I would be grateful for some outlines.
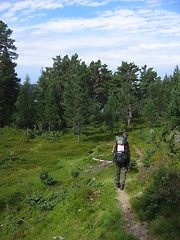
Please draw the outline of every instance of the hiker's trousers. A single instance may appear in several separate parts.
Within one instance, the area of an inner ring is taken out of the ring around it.
[[[122,165],[115,162],[114,164],[115,166],[115,184],[118,185],[118,184],[125,185],[126,178],[127,172],[127,166]]]

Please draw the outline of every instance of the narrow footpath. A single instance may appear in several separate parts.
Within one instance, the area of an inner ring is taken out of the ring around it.
[[[117,197],[119,201],[121,210],[122,210],[122,217],[124,221],[124,229],[128,232],[137,237],[137,239],[142,240],[158,240],[158,238],[153,237],[149,235],[148,230],[148,226],[146,222],[139,222],[132,211],[131,206],[129,199],[129,197],[125,190],[123,191],[117,189]],[[142,165],[141,158],[142,158],[142,154],[136,146],[133,146],[133,147],[138,155],[139,155],[139,159],[137,161],[137,165],[138,167]]]
[[[124,221],[124,229],[128,232],[132,234],[138,238],[136,239],[143,240],[155,240],[156,238],[149,236],[147,228],[147,223],[143,222],[139,222],[134,215],[131,210],[131,205],[129,201],[129,197],[127,193],[118,189],[117,192],[117,197],[120,203],[120,207],[122,210],[122,217]]]
[[[150,235],[148,231],[148,224],[145,222],[141,222],[137,219],[135,215],[132,211],[131,205],[129,200],[129,196],[126,192],[126,190],[123,190],[117,189],[117,198],[119,202],[120,207],[122,211],[122,218],[124,222],[124,224],[123,226],[126,232],[128,232],[135,236],[138,240],[161,240],[157,237],[151,236]],[[138,148],[134,145],[132,146],[139,157],[137,161],[136,162],[138,167],[140,167],[143,165],[142,161],[142,157],[143,155]],[[104,167],[108,165],[112,164],[112,161],[105,160],[94,158],[92,159],[96,161],[101,163],[98,166],[98,168]]]

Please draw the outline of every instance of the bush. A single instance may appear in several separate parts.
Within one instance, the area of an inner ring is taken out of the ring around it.
[[[79,172],[77,171],[73,171],[72,170],[71,175],[73,178],[77,178],[79,176]]]
[[[129,170],[133,172],[139,172],[138,167],[136,161],[138,159],[131,157],[130,166],[129,165]]]
[[[164,216],[166,215],[171,216],[178,208],[178,204],[180,200],[179,175],[178,171],[174,169],[170,169],[163,167],[162,167],[157,170],[153,180],[142,196],[137,200],[134,206],[138,211],[140,215],[141,218],[148,220],[152,220],[156,218],[156,216],[160,215]]]
[[[53,194],[48,196],[42,196],[38,194],[33,194],[35,195],[32,195],[28,197],[26,197],[26,202],[37,209],[41,211],[50,210],[52,210],[58,203],[59,202],[63,200],[64,198],[64,196],[60,194],[58,195]]]
[[[42,171],[40,174],[40,178],[41,182],[45,184],[46,185],[52,185],[56,182],[52,179],[54,178],[50,176],[49,175],[46,171]]]
[[[153,155],[155,152],[155,150],[153,149],[147,149],[145,152],[144,156],[143,157],[143,164],[145,168],[147,168],[151,166],[151,162],[150,164],[151,161],[150,160]]]

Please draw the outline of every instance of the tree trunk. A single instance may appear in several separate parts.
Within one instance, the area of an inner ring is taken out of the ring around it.
[[[129,128],[131,123],[132,115],[131,107],[129,104],[128,108],[127,119],[127,128]]]
[[[51,123],[49,121],[49,127],[48,128],[50,133],[51,131]]]
[[[80,136],[81,130],[80,132],[81,128],[80,130],[80,125],[79,122],[77,127],[78,133],[78,143],[80,140]]]

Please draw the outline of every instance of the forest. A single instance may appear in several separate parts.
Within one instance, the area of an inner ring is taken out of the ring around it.
[[[94,125],[105,122],[112,132],[112,134],[119,122],[123,122],[127,129],[133,121],[143,121],[152,124],[166,122],[170,124],[173,129],[179,126],[179,120],[180,111],[179,106],[180,80],[180,71],[177,65],[175,69],[171,76],[166,76],[162,80],[153,69],[146,66],[140,67],[133,63],[128,63],[123,61],[113,74],[106,64],[102,64],[101,60],[93,61],[88,65],[79,58],[77,53],[71,56],[56,56],[53,60],[53,67],[45,67],[35,85],[32,84],[28,74],[22,84],[15,71],[16,63],[12,60],[17,59],[18,55],[15,52],[14,40],[10,38],[11,31],[5,23],[1,22],[1,35],[2,42],[0,52],[0,56],[1,60],[0,65],[0,82],[1,86],[0,91],[0,126],[13,125],[17,127],[52,131],[53,130],[62,130],[65,128],[71,128],[80,136],[81,129],[86,125]]]
[[[180,132],[179,134],[180,116],[180,71],[178,65],[174,67],[174,71],[171,76],[166,75],[163,79],[151,68],[145,66],[138,66],[133,62],[122,61],[114,73],[107,65],[100,60],[91,62],[87,64],[79,58],[78,54],[54,57],[52,66],[43,68],[36,84],[32,84],[28,74],[23,81],[18,77],[16,70],[18,54],[16,53],[15,40],[11,39],[12,30],[2,21],[0,22],[0,142],[2,147],[0,151],[0,169],[2,176],[1,185],[0,209],[2,213],[1,225],[2,231],[2,239],[52,239],[53,235],[50,230],[52,225],[56,235],[60,233],[68,239],[98,239],[122,239],[133,240],[138,239],[124,232],[116,223],[122,218],[117,212],[118,206],[111,200],[115,198],[116,191],[112,186],[113,180],[109,173],[113,171],[112,166],[100,168],[92,161],[93,157],[102,157],[111,161],[110,153],[116,134],[125,130],[129,132],[132,149],[132,158],[129,173],[128,187],[127,191],[131,198],[133,209],[141,220],[149,221],[153,236],[159,235],[161,240],[177,240],[179,235],[179,174]],[[140,170],[136,164],[140,157],[143,165]],[[64,227],[59,225],[59,218],[64,220]],[[142,194],[136,196],[137,191]],[[108,211],[110,205],[112,210]],[[111,197],[107,200],[107,195]]]

